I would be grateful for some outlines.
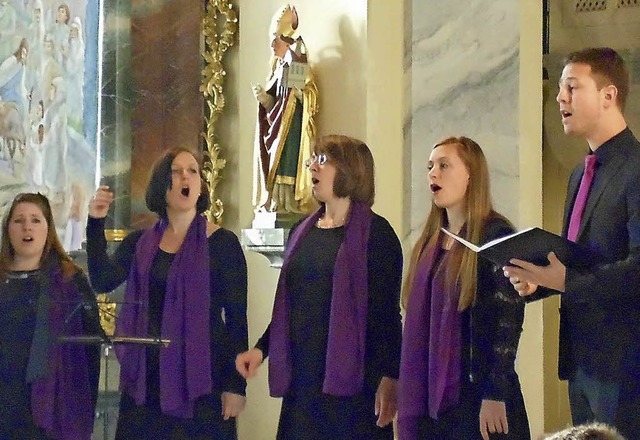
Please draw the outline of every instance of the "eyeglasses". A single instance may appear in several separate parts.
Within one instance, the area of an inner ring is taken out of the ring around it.
[[[328,161],[328,157],[324,152],[318,155],[314,154],[312,154],[310,158],[305,161],[305,166],[308,168],[315,163],[319,165],[323,165]]]

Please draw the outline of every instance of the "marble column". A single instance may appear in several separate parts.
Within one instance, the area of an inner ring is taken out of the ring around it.
[[[420,234],[430,209],[431,197],[427,183],[427,163],[433,144],[449,136],[468,136],[480,144],[488,160],[494,208],[506,216],[519,228],[541,225],[542,217],[541,199],[542,175],[541,171],[542,83],[542,5],[526,0],[489,0],[459,1],[413,0],[411,7],[411,38],[407,50],[407,86],[410,112],[405,131],[410,168],[409,212],[410,232],[406,245],[411,246]],[[542,309],[540,305],[527,306],[524,332],[520,345],[518,366],[530,420],[533,438],[543,432]]]
[[[130,183],[131,179],[131,117],[134,104],[132,99],[131,66],[132,51],[130,21],[131,1],[118,1],[104,2],[103,23],[103,44],[101,105],[100,158],[100,184],[109,186],[116,197],[106,221],[106,228],[110,230],[128,229],[130,225],[131,199]]]

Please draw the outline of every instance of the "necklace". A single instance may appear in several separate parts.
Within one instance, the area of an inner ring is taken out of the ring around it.
[[[329,221],[325,219],[325,215],[323,214],[318,220],[316,223],[316,226],[321,229],[328,229],[340,227],[344,225],[345,223],[345,219],[344,216],[341,220],[337,221],[333,220],[329,224],[325,223],[325,222]]]
[[[4,279],[5,284],[8,284],[11,280],[24,279],[28,278],[33,275],[39,273],[40,269],[33,269],[35,270],[17,271],[9,271],[6,276],[5,281]]]

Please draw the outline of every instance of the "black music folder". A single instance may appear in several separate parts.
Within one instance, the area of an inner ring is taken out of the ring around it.
[[[531,227],[491,241],[481,246],[475,245],[443,228],[441,230],[454,239],[478,254],[499,266],[508,266],[511,259],[516,258],[543,266],[549,264],[547,256],[550,252],[554,252],[560,261],[567,267],[586,268],[593,266],[597,261],[597,257],[589,250],[560,236],[536,227]]]

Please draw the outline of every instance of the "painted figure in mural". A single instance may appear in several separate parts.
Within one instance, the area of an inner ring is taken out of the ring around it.
[[[43,16],[43,9],[42,0],[35,0],[31,2],[29,13],[29,21],[27,25],[27,36],[30,46],[29,62],[26,66],[26,75],[25,84],[30,94],[33,94],[34,90],[39,87],[39,69],[42,62],[44,39],[46,34]]]
[[[44,192],[43,188],[44,184],[43,176],[44,170],[44,152],[43,148],[44,144],[44,127],[43,123],[44,109],[44,104],[41,99],[33,109],[30,116],[30,123],[29,132],[27,140],[26,152],[29,164],[29,178],[28,182],[34,190]]]
[[[70,9],[68,5],[63,3],[57,7],[55,23],[51,31],[56,48],[55,57],[59,64],[63,64],[68,52],[70,29],[69,23],[70,21]]]
[[[49,101],[44,116],[44,145],[45,163],[48,165],[44,172],[44,183],[47,188],[47,192],[53,203],[57,205],[65,192],[67,185],[67,153],[68,147],[67,124],[67,111],[65,81],[62,77],[57,77],[52,80],[49,90]]]
[[[25,86],[25,66],[29,50],[29,46],[27,40],[23,38],[15,52],[0,64],[0,97],[3,101],[14,102],[18,105],[19,110],[22,115],[26,114],[26,102],[27,94]]]
[[[74,126],[79,132],[82,132],[83,101],[84,69],[84,58],[85,46],[82,33],[82,23],[80,17],[75,17],[71,23],[69,37],[68,48],[64,62],[64,68],[66,76],[68,88],[68,107],[70,124]]]
[[[85,217],[84,211],[85,201],[85,193],[81,185],[77,181],[70,184],[71,190],[70,204],[69,208],[68,219],[66,224],[63,245],[64,249],[68,251],[78,250],[82,248],[82,243],[84,239],[84,224],[83,220]]]
[[[286,5],[276,13],[271,24],[270,35],[273,56],[270,73],[265,86],[253,85],[253,92],[258,102],[258,116],[255,141],[256,167],[254,187],[254,206],[258,209],[269,211],[298,213],[311,211],[315,206],[311,191],[311,180],[309,172],[304,164],[309,157],[316,133],[315,118],[318,109],[317,102],[317,88],[308,65],[306,48],[301,37],[293,38],[298,26],[298,16],[294,6]]]
[[[0,119],[0,135],[1,139],[0,148],[0,157],[12,163],[17,151],[23,153],[26,138],[24,126],[26,118],[26,90],[24,84],[25,65],[29,47],[26,39],[22,39],[17,50],[0,64]]]
[[[12,102],[4,102],[0,97],[0,160],[10,161],[12,156],[19,147],[25,143],[26,137],[23,121],[16,103]]]
[[[39,89],[41,92],[43,97],[46,98],[52,81],[54,78],[63,76],[63,71],[60,63],[55,58],[56,47],[53,36],[49,33],[47,33],[44,38],[42,58],[40,66]]]

